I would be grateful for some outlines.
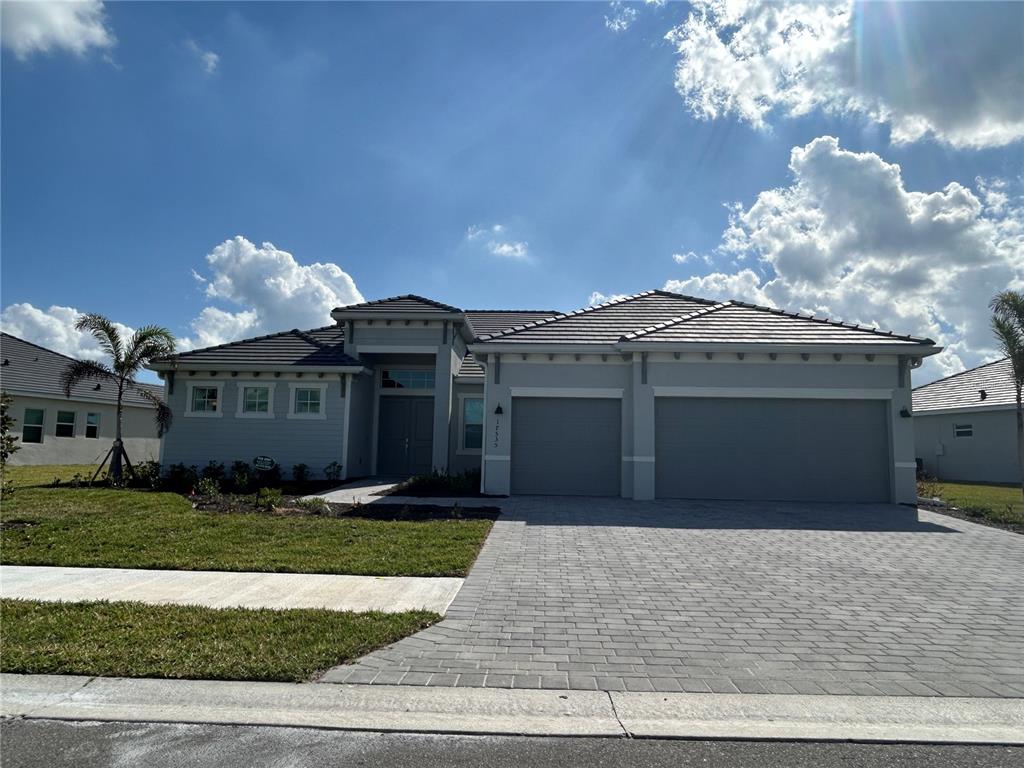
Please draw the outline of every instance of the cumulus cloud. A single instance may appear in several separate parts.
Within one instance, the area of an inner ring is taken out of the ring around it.
[[[994,293],[1007,287],[1024,288],[1024,203],[1005,180],[977,180],[974,190],[953,181],[935,192],[908,191],[899,168],[873,153],[844,151],[834,137],[821,137],[791,152],[792,185],[762,192],[750,207],[734,206],[718,254],[745,264],[734,272],[722,271],[667,281],[665,289],[712,298],[736,298],[931,337],[947,348],[941,355],[928,359],[918,381],[946,375],[994,357],[998,353],[989,326],[988,302]]]
[[[194,56],[205,73],[211,75],[215,73],[219,65],[220,58],[217,53],[204,49],[193,40],[188,40],[185,45]]]
[[[610,15],[605,15],[604,20],[605,27],[610,30],[617,33],[626,32],[636,19],[638,13],[637,9],[628,3],[615,0],[610,3]]]
[[[219,344],[251,336],[297,328],[304,329],[332,324],[330,312],[335,307],[364,301],[351,277],[335,263],[300,265],[291,254],[265,242],[258,246],[239,235],[216,246],[206,257],[208,277],[192,270],[192,277],[201,285],[206,298],[231,305],[235,310],[208,305],[189,323],[192,334],[178,340],[179,349],[186,350]],[[43,310],[23,302],[6,307],[0,316],[4,331],[70,356],[97,359],[103,357],[91,336],[74,331],[74,321],[83,312],[76,308],[56,305]],[[133,329],[117,323],[122,333],[131,334]],[[147,322],[163,324],[160,318],[147,318]]]
[[[894,143],[911,142],[929,136],[957,147],[1000,146],[1024,138],[1024,57],[1020,53],[1020,31],[1024,23],[1024,5],[1013,3],[854,3],[850,0],[780,3],[757,0],[697,0],[687,19],[665,36],[677,49],[676,87],[693,114],[707,120],[731,113],[757,127],[765,127],[772,114],[803,115],[817,108],[832,113],[856,113],[889,126]]]
[[[107,50],[115,45],[116,39],[107,26],[103,3],[98,0],[79,0],[75,2],[51,2],[47,0],[38,0],[31,2],[4,2],[1,9],[0,40],[3,46],[10,49],[18,59],[24,60],[35,53],[49,53],[56,50],[65,50],[82,57],[91,49]]]
[[[612,301],[627,298],[627,294],[618,294],[606,295],[600,292],[595,291],[590,294],[588,302],[588,306],[595,306]]]
[[[505,237],[506,227],[500,223],[489,226],[472,225],[467,229],[466,236],[467,242],[479,242],[483,243],[487,251],[492,255],[512,260],[525,261],[530,260],[529,244],[524,241],[519,241]]]

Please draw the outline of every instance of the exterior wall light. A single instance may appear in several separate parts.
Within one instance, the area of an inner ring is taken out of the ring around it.
[[[494,413],[496,415],[501,415],[503,414],[503,410],[501,404],[499,403],[496,407]]]

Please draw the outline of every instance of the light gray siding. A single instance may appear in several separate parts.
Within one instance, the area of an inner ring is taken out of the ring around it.
[[[721,398],[656,398],[656,496],[660,498],[685,498],[878,502],[889,501],[890,487],[887,429],[887,402],[870,400],[729,399]]]
[[[234,459],[250,462],[257,456],[270,456],[281,465],[284,476],[289,477],[294,463],[308,464],[312,477],[322,477],[324,468],[332,462],[343,462],[344,402],[341,374],[326,374],[322,379],[314,375],[298,378],[265,374],[255,380],[229,376],[177,377],[173,394],[169,395],[168,401],[175,414],[175,423],[164,438],[162,461],[164,467],[179,463],[201,467],[213,460],[229,465]],[[240,389],[238,384],[273,385],[273,418],[241,418],[237,416]],[[322,400],[327,418],[288,418],[292,384],[303,386],[327,385]],[[189,385],[222,384],[221,417],[190,416],[186,413]]]
[[[621,401],[616,399],[570,398],[512,398],[511,489],[514,494],[536,494],[610,496],[620,496],[621,454]]]
[[[481,465],[481,452],[460,451],[460,443],[462,424],[462,401],[468,397],[476,397],[481,399],[485,396],[482,381],[480,385],[455,384],[453,391],[452,415],[449,433],[449,471],[455,475],[473,469],[479,469]]]
[[[1015,413],[1012,409],[1003,410],[966,412],[951,414],[916,413],[913,418],[917,457],[921,459],[927,475],[950,481],[1010,483],[1018,482],[1016,430]],[[973,435],[969,437],[955,437],[954,425],[971,425]]]
[[[59,398],[45,398],[13,395],[11,413],[15,420],[13,432],[18,436],[20,449],[10,457],[11,465],[82,464],[98,464],[110,449],[115,435],[116,406],[109,404]],[[133,463],[158,459],[160,444],[154,419],[155,409],[127,406],[123,410],[123,433],[125,449]],[[25,408],[44,410],[43,443],[23,443],[21,439]],[[75,413],[74,437],[56,437],[57,411],[71,411]],[[87,413],[99,413],[99,438],[85,438]]]

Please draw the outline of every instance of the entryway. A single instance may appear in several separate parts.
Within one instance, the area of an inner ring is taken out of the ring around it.
[[[433,421],[434,400],[432,396],[389,396],[380,397],[378,432],[378,453],[377,474],[389,476],[407,476],[430,473],[432,466]]]

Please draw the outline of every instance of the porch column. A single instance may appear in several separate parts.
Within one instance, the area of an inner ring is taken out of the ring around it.
[[[448,470],[450,430],[452,411],[452,378],[454,366],[454,353],[450,342],[439,346],[435,362],[434,413],[432,457],[432,467],[436,470],[444,472]]]
[[[653,387],[647,383],[646,364],[641,352],[633,355],[632,374],[632,448],[633,498],[637,500],[652,500],[655,496],[655,407]]]

